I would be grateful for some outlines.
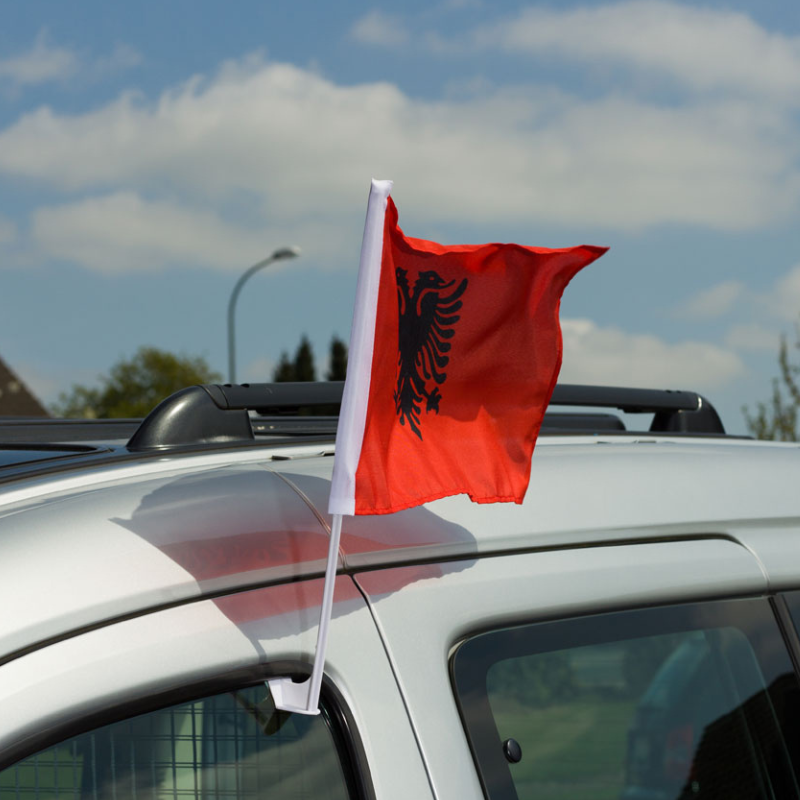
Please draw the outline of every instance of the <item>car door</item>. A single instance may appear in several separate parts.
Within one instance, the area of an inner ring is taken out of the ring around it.
[[[186,798],[295,797],[370,798],[430,797],[429,784],[396,682],[364,599],[348,576],[338,578],[320,716],[277,713],[264,680],[275,675],[306,675],[314,648],[322,580],[297,581],[188,603],[75,633],[34,649],[0,666],[0,797],[5,798]]]
[[[532,552],[437,564],[440,573],[412,582],[395,573],[415,567],[365,572],[356,577],[370,601],[398,675],[439,798],[621,798],[628,800],[664,800],[681,797],[797,797],[798,753],[794,745],[800,710],[798,684],[763,571],[748,550],[727,539],[702,538]]]

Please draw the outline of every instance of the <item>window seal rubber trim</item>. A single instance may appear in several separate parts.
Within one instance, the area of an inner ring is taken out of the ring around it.
[[[800,677],[800,633],[794,619],[788,602],[787,595],[798,595],[798,590],[782,590],[769,598],[779,624],[785,645],[790,654],[796,674]]]

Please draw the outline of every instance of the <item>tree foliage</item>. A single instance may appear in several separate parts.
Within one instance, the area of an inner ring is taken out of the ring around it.
[[[112,366],[107,376],[101,376],[99,387],[88,387],[75,384],[67,393],[61,393],[54,409],[55,415],[71,418],[136,418],[145,416],[162,400],[179,389],[202,383],[213,383],[221,381],[221,376],[211,369],[204,358],[178,355],[152,347],[142,347],[129,359],[122,359]]]
[[[293,382],[295,379],[295,371],[294,362],[290,360],[287,353],[284,351],[281,355],[279,362],[273,373],[273,382]]]
[[[571,699],[576,693],[575,677],[566,650],[502,660],[493,665],[487,675],[487,689],[490,694],[510,696],[517,702],[533,708],[544,707]]]
[[[344,381],[346,376],[348,353],[347,345],[338,337],[334,336],[331,341],[330,350],[329,367],[325,377],[329,381]]]
[[[786,337],[782,335],[778,359],[781,376],[772,380],[772,396],[767,402],[758,402],[755,415],[751,415],[749,410],[746,406],[743,411],[748,429],[756,438],[784,441],[798,441],[798,411],[800,407],[800,365],[792,362],[789,355],[789,347]],[[794,348],[800,350],[800,328],[796,327]]]
[[[282,352],[278,364],[273,372],[273,382],[315,381],[317,374],[314,358],[313,350],[307,336],[303,335],[293,358],[290,358],[287,352]],[[330,343],[329,367],[325,374],[325,380],[345,380],[348,352],[346,344],[335,335]]]
[[[307,336],[303,335],[295,356],[294,364],[295,380],[303,382],[316,381],[316,371],[313,351]]]
[[[273,382],[316,381],[316,371],[313,350],[307,337],[304,333],[292,360],[286,352],[282,352],[279,362],[273,373]]]

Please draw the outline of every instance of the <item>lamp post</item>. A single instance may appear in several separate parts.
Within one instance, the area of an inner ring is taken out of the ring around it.
[[[243,273],[236,283],[229,299],[227,319],[228,331],[228,379],[231,384],[235,383],[236,364],[235,355],[235,311],[237,299],[245,282],[255,273],[276,261],[290,259],[296,257],[300,254],[300,247],[284,247],[276,250],[266,258],[256,263]]]

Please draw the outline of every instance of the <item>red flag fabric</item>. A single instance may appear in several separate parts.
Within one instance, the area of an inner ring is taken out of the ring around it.
[[[527,488],[534,445],[560,369],[562,353],[559,307],[563,290],[578,271],[602,255],[607,248],[588,246],[552,249],[498,243],[448,246],[406,236],[398,226],[398,213],[389,195],[390,182],[375,182],[384,192],[377,205],[384,210],[379,237],[373,229],[372,268],[377,274],[377,286],[371,287],[375,313],[367,313],[367,337],[373,336],[368,360],[360,343],[351,338],[351,352],[361,350],[362,374],[347,377],[358,382],[363,423],[359,431],[348,430],[347,402],[350,386],[346,386],[337,444],[336,462],[346,439],[361,439],[349,462],[335,465],[330,507],[332,513],[378,514],[389,513],[462,492],[476,502],[522,502]]]

